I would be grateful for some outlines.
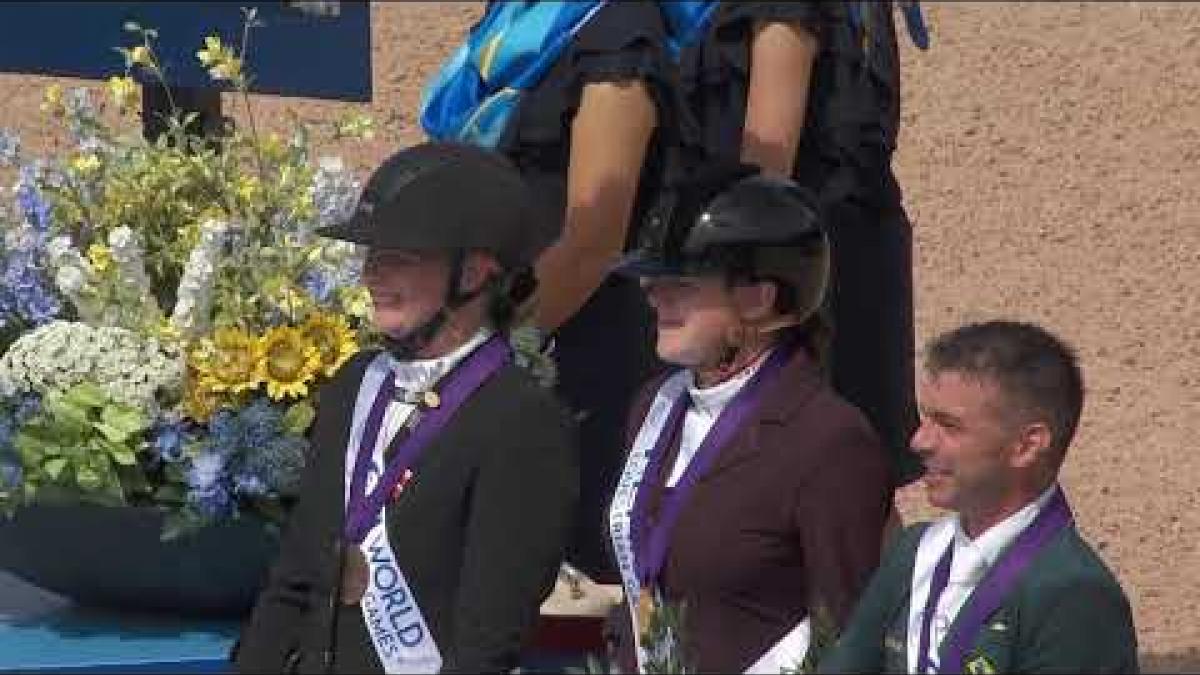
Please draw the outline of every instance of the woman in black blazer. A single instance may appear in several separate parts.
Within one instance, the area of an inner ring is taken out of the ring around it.
[[[504,158],[464,145],[432,143],[402,151],[384,163],[368,183],[354,217],[324,234],[368,246],[365,276],[388,349],[358,354],[322,389],[313,434],[314,451],[274,569],[240,641],[234,660],[242,672],[508,672],[518,665],[519,652],[560,565],[578,491],[577,454],[571,417],[530,375],[513,364],[504,334],[514,308],[532,288],[529,264],[544,240],[521,177]]]

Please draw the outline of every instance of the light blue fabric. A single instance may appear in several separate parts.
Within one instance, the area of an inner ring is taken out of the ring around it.
[[[435,75],[424,91],[420,112],[420,123],[430,137],[440,140],[455,140],[493,148],[499,143],[522,92],[538,84],[579,31],[607,4],[607,0],[575,1],[539,1],[490,2],[481,20],[462,44]],[[700,36],[718,3],[714,2],[677,1],[659,3],[670,36],[668,46],[674,55]]]

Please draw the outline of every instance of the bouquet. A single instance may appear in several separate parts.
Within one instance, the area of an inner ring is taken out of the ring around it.
[[[127,23],[134,44],[122,48],[126,71],[107,80],[108,102],[97,104],[91,91],[48,89],[42,109],[66,125],[74,145],[61,156],[24,161],[16,138],[0,131],[0,163],[19,169],[11,203],[0,206],[0,508],[10,513],[26,503],[62,501],[155,507],[168,513],[168,536],[215,520],[254,515],[278,522],[295,493],[308,448],[306,432],[314,417],[314,391],[357,351],[374,340],[368,296],[360,281],[363,254],[355,245],[319,238],[314,231],[347,215],[356,203],[360,183],[336,158],[311,158],[308,129],[297,123],[289,138],[256,132],[242,62],[255,16],[249,10],[240,49],[209,36],[196,54],[212,77],[241,93],[247,108],[248,130],[229,128],[215,141],[189,135],[190,117],[173,113],[165,135],[151,142],[103,124],[98,105],[112,105],[125,115],[137,108],[136,75],[167,82],[154,50],[156,31]],[[368,117],[352,116],[334,123],[335,136],[366,136],[372,131]]]

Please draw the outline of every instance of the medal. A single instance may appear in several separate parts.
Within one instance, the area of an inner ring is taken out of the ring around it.
[[[440,406],[441,400],[437,392],[432,390],[423,391],[422,402],[426,408],[435,409]]]
[[[345,605],[355,605],[359,603],[368,589],[370,578],[370,569],[366,557],[357,545],[350,545],[343,548],[343,569],[340,600]]]
[[[648,633],[655,609],[655,603],[652,595],[652,591],[648,589],[642,589],[638,595],[636,613],[637,621],[638,625],[635,628],[639,636],[643,636]]]

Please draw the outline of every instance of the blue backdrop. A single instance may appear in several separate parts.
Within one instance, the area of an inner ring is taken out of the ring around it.
[[[195,56],[207,34],[219,34],[224,42],[236,47],[241,43],[243,7],[257,7],[259,20],[266,25],[252,31],[246,66],[254,78],[251,89],[263,93],[369,102],[371,95],[370,9],[365,1],[302,2],[234,0],[131,2],[42,2],[6,0],[0,3],[0,71],[92,78],[103,78],[123,72],[124,61],[114,47],[137,45],[138,36],[122,29],[127,20],[160,33],[155,47],[173,86],[202,87],[213,85]]]

